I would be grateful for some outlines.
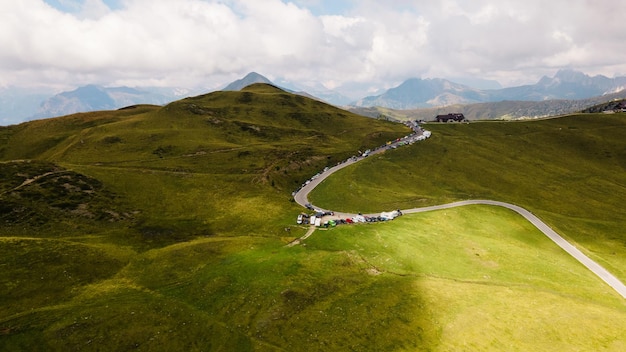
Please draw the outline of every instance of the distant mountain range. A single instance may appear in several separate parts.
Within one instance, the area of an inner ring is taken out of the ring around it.
[[[562,115],[578,112],[599,112],[617,105],[615,101],[626,99],[626,89],[619,92],[585,99],[568,100],[564,99],[558,99],[539,101],[530,101],[510,100],[494,102],[467,104],[460,104],[438,107],[399,110],[381,107],[349,107],[348,110],[357,114],[374,118],[384,118],[394,120],[416,120],[433,121],[436,115],[451,113],[463,113],[467,120],[485,120],[494,119],[505,120],[528,119]],[[595,110],[589,108],[595,106]]]
[[[38,110],[31,118],[35,119],[66,115],[78,112],[82,112],[102,110],[111,110],[132,105],[141,104],[145,104],[162,105],[184,97],[188,95],[191,91],[178,89],[160,88],[152,88],[138,89],[126,87],[116,87],[110,88],[94,85],[87,85],[68,92],[64,92],[53,96],[43,102],[40,106]]]
[[[580,72],[572,70],[560,70],[553,78],[544,77],[536,84],[498,89],[480,90],[439,78],[429,79],[412,78],[380,95],[367,97],[350,104],[357,107],[371,107],[375,106],[400,110],[454,105],[504,101],[542,101],[558,99],[565,99],[569,100],[584,99],[618,92],[626,89],[626,77],[609,78],[601,75],[592,77]]]
[[[438,111],[447,111],[453,108],[460,112],[467,109],[458,106],[473,105],[473,110],[485,103],[481,111],[474,114],[478,118],[489,118],[543,116],[556,112],[577,111],[609,99],[609,94],[625,91],[626,77],[609,78],[601,75],[592,77],[581,72],[567,69],[558,71],[554,77],[543,77],[536,84],[496,89],[479,89],[440,78],[423,79],[411,78],[394,88],[390,89],[379,95],[371,96],[355,101],[320,84],[305,84],[279,80],[276,84],[260,74],[253,72],[225,86],[222,90],[239,90],[253,83],[271,84],[290,92],[315,98],[337,106],[342,106],[365,115],[380,115],[383,109],[408,110],[432,108]],[[162,105],[189,96],[207,92],[176,88],[153,88],[105,87],[94,85],[87,85],[74,90],[54,95],[48,91],[13,88],[0,88],[0,125],[18,123],[26,120],[51,117],[89,111],[116,109],[131,105],[142,104]],[[594,97],[600,97],[592,102],[584,101]],[[497,86],[496,82],[488,82],[490,86]]]
[[[33,88],[11,87],[6,87],[0,88],[0,125],[5,125],[23,121],[37,113],[39,105],[45,100],[55,93],[49,89]]]

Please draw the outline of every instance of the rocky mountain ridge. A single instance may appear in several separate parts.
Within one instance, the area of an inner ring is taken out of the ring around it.
[[[259,73],[253,72],[225,86],[222,90],[239,90],[253,83],[263,83],[275,85],[287,91],[315,98],[337,106],[342,106],[361,111],[371,110],[376,107],[385,109],[408,110],[431,108],[446,110],[450,107],[464,105],[497,103],[499,112],[512,101],[530,102],[522,106],[530,106],[519,111],[506,112],[509,116],[525,115],[532,110],[532,116],[552,113],[555,109],[545,107],[551,105],[545,101],[564,100],[568,103],[558,102],[558,111],[577,111],[586,107],[585,99],[598,98],[592,102],[597,103],[610,94],[623,92],[626,87],[626,77],[609,78],[601,75],[592,76],[570,69],[559,70],[553,77],[543,77],[536,84],[496,89],[480,89],[441,78],[411,78],[379,95],[369,96],[350,103],[350,99],[340,93],[326,88],[319,84],[304,84],[291,82],[283,79],[276,79],[277,85]],[[45,98],[45,93],[39,92],[35,94],[26,90],[6,89],[0,90],[0,125],[7,125],[33,119],[37,119],[90,111],[116,109],[131,105],[142,104],[163,105],[181,98],[207,92],[176,88],[154,88],[106,87],[95,85],[89,85]],[[476,115],[490,116],[494,114],[483,113]],[[502,117],[500,112],[494,115]]]
[[[609,78],[601,75],[590,76],[578,71],[565,69],[557,72],[554,77],[543,77],[536,84],[498,89],[481,90],[439,78],[426,79],[414,78],[410,79],[380,95],[366,97],[351,104],[357,107],[371,107],[375,106],[402,110],[448,106],[458,104],[468,104],[507,101],[535,101],[535,102],[564,99],[569,100],[585,99],[623,91],[626,87],[626,77]]]

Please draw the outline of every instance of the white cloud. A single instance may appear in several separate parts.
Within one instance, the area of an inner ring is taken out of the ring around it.
[[[79,18],[87,18],[96,19],[101,17],[107,14],[111,9],[101,0],[86,0],[82,5],[78,14]]]
[[[250,71],[294,80],[323,82],[330,87],[349,87],[352,82],[365,82],[372,86],[387,86],[410,77],[472,77],[497,80],[504,84],[532,83],[545,74],[551,75],[560,67],[571,67],[590,73],[611,76],[617,72],[626,72],[626,53],[621,48],[626,40],[626,25],[620,16],[626,12],[626,2],[606,0],[595,1],[537,0],[447,0],[443,1],[393,0],[383,2],[371,0],[301,0],[297,1],[261,0],[123,0],[114,2],[101,0],[57,0],[67,12],[63,12],[39,0],[22,0],[0,2],[0,85],[46,84],[74,86],[88,83],[217,87]]]

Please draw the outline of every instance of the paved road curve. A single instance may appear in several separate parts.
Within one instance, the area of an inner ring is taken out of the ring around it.
[[[513,210],[522,216],[530,222],[560,247],[572,256],[595,274],[626,299],[626,286],[619,280],[604,268],[588,257],[553,230],[541,220],[529,211],[519,206],[508,203],[490,200],[467,200],[447,204],[402,210],[404,214],[423,212],[477,204],[499,206]],[[294,194],[294,200],[299,204],[303,206],[309,205],[308,195],[316,186],[333,173],[343,168],[353,164],[363,159],[363,157],[352,159],[329,169],[303,187]],[[335,212],[336,215],[342,217],[350,217],[357,214]],[[382,153],[382,149],[373,152],[372,154]],[[315,209],[326,210],[320,207]]]

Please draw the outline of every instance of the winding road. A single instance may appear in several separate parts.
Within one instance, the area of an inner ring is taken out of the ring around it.
[[[618,279],[603,267],[588,257],[562,237],[536,216],[529,211],[523,208],[513,204],[498,201],[488,200],[466,200],[440,205],[402,210],[402,214],[407,214],[446,209],[456,207],[475,204],[498,206],[506,208],[515,211],[526,219],[560,247],[586,267],[626,299],[626,286]],[[309,204],[308,197],[309,193],[325,179],[336,171],[349,166],[365,158],[366,157],[358,157],[337,165],[329,169],[322,173],[300,189],[294,195],[294,200],[300,205],[304,207]],[[335,215],[343,218],[355,216],[357,214],[335,212]],[[383,152],[385,148],[372,151],[370,155],[377,154]],[[306,237],[310,236],[313,233],[312,229],[307,232]],[[322,211],[328,211],[326,209],[314,207]],[[379,215],[377,214],[365,214],[368,215]]]

